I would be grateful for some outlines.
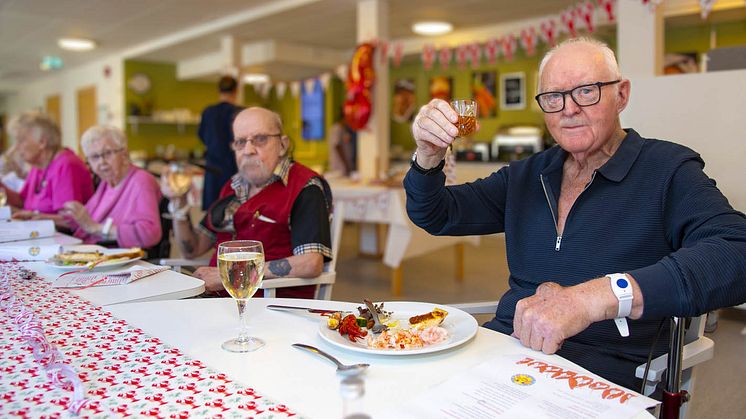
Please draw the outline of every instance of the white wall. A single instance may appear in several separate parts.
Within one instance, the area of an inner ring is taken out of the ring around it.
[[[736,209],[746,212],[746,187],[743,182],[746,171],[746,70],[729,71],[632,79],[631,101],[621,116],[623,127],[635,128],[643,137],[664,139],[685,145],[700,153],[706,163],[705,172],[717,182],[718,186]]]
[[[98,112],[98,124],[109,124],[121,127],[124,121],[124,108],[123,57],[116,55],[77,68],[65,70],[41,80],[30,83],[20,88],[16,94],[7,97],[2,109],[9,117],[28,110],[44,110],[46,102],[46,97],[57,94],[61,96],[61,124],[63,145],[74,148],[77,143],[77,90],[95,85],[96,89]],[[108,77],[104,74],[107,65],[111,71]]]

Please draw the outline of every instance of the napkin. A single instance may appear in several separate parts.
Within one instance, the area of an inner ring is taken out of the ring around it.
[[[112,270],[104,272],[79,272],[75,271],[61,275],[53,282],[52,286],[58,288],[87,288],[93,286],[100,286],[121,285],[130,283],[142,278],[170,269],[165,266],[145,266],[135,265],[125,269]]]
[[[32,239],[43,237],[49,237],[54,235],[55,231],[54,221],[50,220],[32,220],[28,221],[20,221],[0,222],[0,242],[5,242]]]
[[[2,251],[0,251],[0,261],[36,261],[47,260],[60,252],[61,250],[60,246],[56,244],[42,245],[29,245],[13,244],[12,244],[2,246]]]

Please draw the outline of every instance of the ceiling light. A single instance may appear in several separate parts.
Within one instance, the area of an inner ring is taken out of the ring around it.
[[[266,74],[258,73],[250,73],[245,75],[244,75],[243,79],[245,83],[250,84],[258,84],[267,83],[270,81],[270,77]]]
[[[59,38],[58,41],[58,46],[62,48],[67,50],[78,51],[86,51],[94,49],[96,47],[96,43],[91,40],[80,38]]]
[[[442,35],[451,32],[453,29],[453,25],[447,22],[431,21],[426,22],[417,22],[412,25],[412,30],[417,34],[429,36]]]

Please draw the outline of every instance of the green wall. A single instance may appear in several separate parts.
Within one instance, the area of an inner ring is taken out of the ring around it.
[[[679,26],[667,25],[665,32],[665,53],[704,53],[710,50],[710,35],[713,30],[715,34],[715,47],[726,47],[742,45],[746,44],[746,21],[739,21],[715,23],[710,23],[704,20],[702,23],[690,26]]]
[[[468,66],[463,70],[458,69],[454,61],[444,72],[437,61],[430,71],[425,71],[422,65],[420,56],[410,57],[397,68],[390,68],[390,90],[393,94],[395,82],[400,79],[411,79],[415,81],[416,91],[416,109],[430,101],[429,82],[433,76],[447,76],[452,78],[452,98],[472,98],[471,88],[473,73],[478,72],[496,71],[498,74],[496,78],[498,84],[496,88],[497,116],[490,118],[480,118],[480,131],[473,136],[476,142],[490,142],[500,128],[516,125],[529,125],[538,126],[544,129],[543,115],[533,99],[536,92],[539,61],[547,49],[545,44],[541,43],[533,56],[527,56],[520,47],[510,63],[500,56],[494,65],[489,64],[486,57],[482,57],[481,65],[474,69]],[[525,108],[521,110],[502,110],[499,106],[499,74],[521,72],[525,74]],[[411,135],[411,123],[398,123],[391,120],[391,144],[400,146],[406,150],[414,149],[415,145]],[[595,36],[615,48],[615,32],[607,28],[596,33]]]
[[[149,113],[159,110],[188,109],[195,115],[200,115],[203,109],[218,100],[218,93],[214,82],[176,81],[176,68],[175,64],[134,61],[125,61],[125,83],[134,73],[144,73],[151,79],[151,90],[142,95],[136,94],[124,85],[126,114],[131,115],[133,105],[138,107],[140,111]],[[265,100],[250,86],[246,86],[244,90],[243,106],[263,106],[278,112],[284,121],[286,132],[293,142],[295,158],[302,163],[321,168],[327,163],[327,141],[306,141],[301,138],[300,115],[300,99],[292,96],[289,87],[282,98],[278,98],[274,88]],[[197,135],[197,124],[186,124],[181,132],[176,124],[139,124],[136,131],[129,122],[126,126],[130,150],[145,150],[149,156],[154,156],[158,145],[166,146],[172,144],[184,153],[191,151],[203,152],[204,148]],[[325,117],[326,121],[325,134],[327,135],[336,115],[336,111],[341,105],[344,93],[341,81],[333,77],[326,94]]]

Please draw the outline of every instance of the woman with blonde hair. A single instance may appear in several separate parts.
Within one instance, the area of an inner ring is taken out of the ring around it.
[[[59,127],[49,116],[35,112],[26,112],[10,121],[10,131],[16,138],[15,146],[22,159],[32,167],[19,194],[6,189],[9,204],[16,208],[12,216],[17,219],[52,219],[58,224],[64,222],[57,213],[67,201],[87,202],[93,193],[93,185],[91,176],[84,162],[71,150],[62,146]]]

